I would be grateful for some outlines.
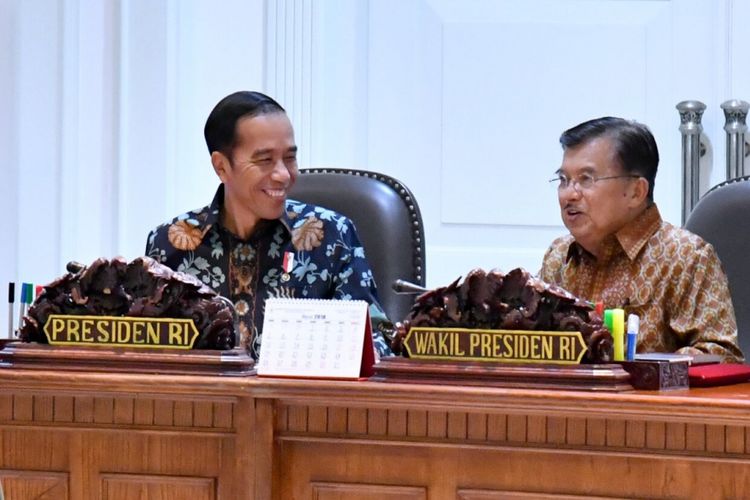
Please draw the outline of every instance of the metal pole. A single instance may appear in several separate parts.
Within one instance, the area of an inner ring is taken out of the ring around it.
[[[683,225],[699,198],[700,174],[699,166],[700,154],[700,136],[703,129],[701,122],[702,115],[707,106],[699,101],[691,100],[678,103],[676,107],[680,115],[681,123],[679,129],[682,136],[682,166],[683,170],[682,183],[682,221]]]
[[[724,129],[727,135],[726,148],[726,164],[727,172],[726,176],[727,180],[745,175],[744,174],[745,141],[744,137],[747,130],[746,119],[750,106],[747,102],[739,100],[728,100],[721,104],[721,108],[724,110],[725,118],[725,122]]]

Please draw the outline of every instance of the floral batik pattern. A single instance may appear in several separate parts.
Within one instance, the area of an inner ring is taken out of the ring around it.
[[[387,320],[378,303],[376,287],[364,251],[352,222],[347,217],[325,208],[287,199],[285,213],[279,220],[261,221],[251,237],[246,240],[239,239],[221,225],[219,216],[223,199],[223,186],[220,187],[210,206],[183,214],[153,230],[147,238],[146,254],[174,269],[191,274],[233,302],[237,318],[237,330],[240,342],[257,359],[260,353],[265,299],[272,297],[365,300],[370,304],[370,313],[373,324],[373,339],[378,355],[390,355],[390,349],[378,326]],[[283,266],[285,254],[290,254],[291,269],[285,270]]]
[[[543,280],[560,285],[580,297],[592,301],[603,301],[605,308],[624,308],[626,315],[632,313],[639,315],[640,325],[637,352],[675,352],[694,354],[702,352],[721,355],[728,361],[740,362],[744,358],[737,344],[737,328],[726,276],[712,246],[696,235],[663,221],[655,204],[606,241],[601,257],[597,259],[578,245],[570,235],[556,239],[546,253],[540,275]]]

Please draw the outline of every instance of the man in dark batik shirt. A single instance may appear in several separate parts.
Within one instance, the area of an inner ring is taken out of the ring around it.
[[[228,96],[218,103],[208,118],[204,132],[213,167],[222,182],[210,206],[183,214],[151,231],[147,239],[146,254],[175,270],[190,273],[233,302],[239,319],[239,341],[257,360],[260,350],[265,299],[272,297],[365,300],[370,304],[374,344],[379,355],[391,354],[383,333],[389,324],[378,302],[374,280],[352,222],[348,218],[325,208],[285,198],[297,176],[296,148],[292,126],[283,108],[271,98],[256,92],[238,92]]]

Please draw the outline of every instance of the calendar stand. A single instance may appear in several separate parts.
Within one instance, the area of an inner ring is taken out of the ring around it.
[[[260,358],[257,367],[258,376],[345,379],[353,380],[370,377],[373,373],[374,355],[371,326],[367,302],[361,301],[318,300],[313,299],[270,299],[266,301]]]

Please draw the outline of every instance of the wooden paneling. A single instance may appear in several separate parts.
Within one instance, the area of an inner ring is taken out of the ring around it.
[[[128,395],[120,395],[116,397],[102,397],[85,395],[69,396],[56,396],[45,394],[25,393],[5,395],[0,400],[0,422],[47,424],[54,426],[63,423],[77,425],[99,424],[112,425],[133,425],[189,428],[194,426],[230,430],[233,426],[233,404],[228,402],[195,401],[165,397],[151,397]]]
[[[546,416],[505,413],[478,414],[473,412],[456,412],[389,409],[368,410],[369,426],[364,424],[364,410],[358,408],[326,407],[317,406],[310,407],[293,405],[279,409],[280,414],[297,415],[296,419],[277,423],[276,431],[282,434],[302,432],[312,436],[329,435],[368,437],[375,439],[386,437],[416,441],[456,440],[474,443],[498,444],[523,446],[528,445],[582,449],[640,450],[645,449],[667,453],[698,452],[710,454],[745,454],[746,426],[687,424],[680,422],[651,421],[647,422],[621,418],[566,416],[556,415]],[[352,422],[345,429],[342,422]]]
[[[472,413],[467,414],[467,439],[473,441],[487,441],[487,415]]]
[[[346,433],[347,427],[347,410],[339,407],[329,407],[328,410],[327,422],[328,432],[335,434],[342,434]]]
[[[88,500],[107,498],[169,499],[176,498],[285,500],[289,498],[349,499],[394,498],[450,499],[593,498],[601,497],[742,498],[750,488],[750,399],[750,385],[677,392],[601,393],[384,383],[269,379],[100,374],[78,374],[71,380],[61,380],[58,373],[0,369],[0,475],[9,498],[66,498]],[[605,480],[614,470],[618,475],[617,491]]]
[[[464,412],[449,412],[447,416],[448,417],[447,424],[447,437],[450,439],[461,440],[465,440],[468,438],[467,431],[467,414]]]
[[[0,468],[5,469],[25,471],[49,471],[54,472],[67,470],[71,461],[67,451],[71,446],[71,436],[63,432],[57,432],[53,429],[17,428],[0,427]]]
[[[54,410],[54,397],[47,395],[41,395],[34,398],[33,403],[33,408],[34,420],[42,422],[50,422],[53,420]]]
[[[744,489],[750,486],[750,455],[745,452],[750,416],[742,388],[725,389],[738,397],[692,391],[700,399],[657,392],[630,394],[587,395],[564,392],[513,391],[455,388],[455,392],[470,396],[472,403],[449,391],[443,399],[426,388],[418,395],[383,390],[375,402],[367,386],[349,385],[340,396],[325,391],[325,398],[309,396],[316,404],[307,404],[300,390],[286,388],[295,396],[291,397],[282,389],[276,412],[296,419],[276,418],[274,464],[274,498],[369,498],[367,491],[358,486],[377,484],[427,491],[428,498],[497,499],[546,498],[632,498],[655,497],[688,498],[742,498]],[[366,413],[369,425],[347,425],[346,432],[329,420],[360,422]],[[603,478],[618,470],[617,492]],[[365,410],[354,395],[360,395],[367,401]],[[314,484],[326,484],[325,490],[317,490]]]
[[[217,377],[186,377],[138,375],[77,374],[64,380],[57,373],[13,371],[0,369],[3,393],[0,397],[0,476],[7,499],[163,499],[229,499],[254,498],[254,453],[253,399],[241,389],[246,383],[239,379],[227,381]],[[270,455],[271,445],[268,439],[265,443]],[[241,407],[242,415],[234,415]],[[272,432],[270,421],[266,427]]]
[[[367,410],[360,408],[353,408],[348,412],[347,433],[355,435],[367,433]]]
[[[385,435],[387,432],[387,416],[388,414],[387,410],[376,408],[368,409],[368,434],[379,435]]]
[[[278,487],[278,498],[309,498],[309,486],[317,481],[337,483],[378,484],[426,488],[430,498],[576,498],[607,497],[630,498],[741,498],[750,484],[750,460],[708,460],[694,456],[674,456],[668,459],[663,456],[642,451],[628,454],[603,451],[594,453],[572,450],[495,447],[480,447],[464,445],[427,447],[410,443],[377,441],[369,443],[343,441],[339,439],[323,440],[308,440],[298,437],[281,438],[279,449],[280,473],[285,479]],[[479,487],[486,490],[482,495],[466,493],[461,497],[459,492]],[[606,479],[607,471],[617,471],[617,485]]]
[[[430,411],[427,416],[428,428],[428,436],[431,438],[437,438],[441,439],[447,437],[447,416],[446,412],[440,411]]]
[[[425,488],[392,486],[364,484],[328,483],[312,482],[312,499],[317,500],[423,500],[427,498]]]
[[[388,435],[394,437],[405,437],[407,434],[407,410],[392,410],[388,412]]]
[[[134,399],[128,398],[118,398],[114,400],[113,422],[117,424],[126,424],[134,422]]]
[[[458,489],[456,500],[551,500],[575,500],[579,499],[592,500],[611,500],[613,497],[603,497],[587,495],[546,494],[537,492],[531,493],[506,491],[488,490]]]
[[[72,422],[74,417],[73,415],[74,399],[72,396],[55,396],[53,400],[53,413],[54,415],[53,420],[58,423],[68,422]]]
[[[606,445],[612,447],[621,447],[625,446],[626,428],[626,422],[621,420],[608,420],[606,427]]]
[[[70,498],[67,487],[68,475],[64,473],[26,471],[0,470],[0,481],[1,482],[5,500],[64,500]]]
[[[172,500],[190,499],[195,500],[214,500],[216,496],[216,487],[215,482],[212,478],[180,477],[142,475],[105,474],[101,475],[101,500],[141,500],[145,499]]]
[[[725,429],[726,442],[725,440],[725,449],[728,453],[743,454],[745,453],[745,428],[738,426],[727,426]]]

